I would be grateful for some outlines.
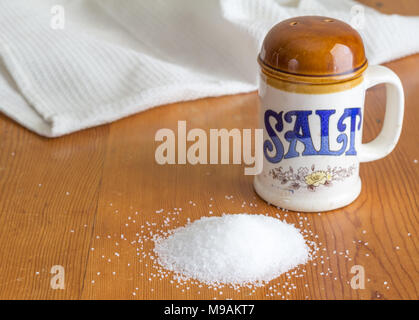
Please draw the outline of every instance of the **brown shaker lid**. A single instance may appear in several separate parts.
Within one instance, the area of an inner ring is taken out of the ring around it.
[[[283,21],[274,26],[268,33],[264,40],[258,60],[263,70],[272,76],[291,81],[317,83],[331,83],[349,80],[358,76],[364,71],[367,66],[363,42],[358,32],[349,25],[341,21],[332,18],[317,16],[302,16]]]

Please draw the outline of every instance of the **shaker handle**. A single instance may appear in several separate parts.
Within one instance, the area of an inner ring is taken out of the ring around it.
[[[393,71],[386,67],[382,66],[369,66],[364,75],[365,83],[367,89],[381,83],[386,83],[386,88],[387,100],[384,121],[382,129],[378,136],[372,141],[365,144],[361,144],[358,154],[358,158],[360,162],[366,162],[376,160],[384,157],[392,151],[398,142],[401,132],[404,110],[404,94],[402,85],[400,79]]]

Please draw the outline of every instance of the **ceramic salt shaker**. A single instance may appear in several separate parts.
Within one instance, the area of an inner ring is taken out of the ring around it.
[[[277,206],[294,211],[313,212],[331,210],[348,205],[356,199],[361,191],[361,180],[359,174],[359,166],[361,162],[372,161],[384,157],[392,151],[398,140],[401,132],[404,108],[404,97],[402,85],[397,75],[384,66],[368,66],[361,37],[350,25],[335,19],[317,16],[294,17],[279,23],[270,30],[263,43],[258,59],[260,67],[260,81],[259,93],[261,105],[260,115],[260,127],[264,129],[264,160],[262,173],[255,177],[254,186],[257,193],[268,202]],[[365,90],[380,83],[387,83],[387,102],[384,122],[382,130],[374,140],[366,144],[362,144]]]

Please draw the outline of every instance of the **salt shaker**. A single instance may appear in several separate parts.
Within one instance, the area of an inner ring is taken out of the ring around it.
[[[260,67],[259,92],[261,106],[260,127],[264,129],[264,160],[262,173],[255,177],[254,186],[257,193],[268,202],[286,209],[307,212],[316,212],[336,209],[349,204],[357,198],[361,190],[361,180],[359,176],[359,163],[383,158],[392,151],[398,140],[401,132],[404,108],[404,97],[402,85],[397,75],[384,66],[368,66],[361,37],[350,25],[335,19],[317,16],[306,16],[286,20],[271,28],[264,41],[258,59]],[[362,144],[362,137],[365,91],[378,83],[387,83],[387,101],[385,118],[382,130],[376,139],[366,144]]]

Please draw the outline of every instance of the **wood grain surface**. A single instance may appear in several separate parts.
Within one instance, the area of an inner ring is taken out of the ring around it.
[[[342,209],[320,214],[285,213],[267,204],[255,195],[252,185],[252,177],[243,175],[243,165],[187,165],[159,166],[153,158],[158,143],[154,141],[155,132],[161,128],[177,129],[177,120],[186,120],[188,128],[253,128],[257,125],[258,103],[256,93],[194,101],[159,107],[111,124],[87,130],[57,139],[46,139],[33,134],[4,116],[0,116],[0,299],[292,299],[418,299],[419,273],[418,231],[419,193],[419,54],[386,64],[399,75],[404,85],[406,100],[405,120],[401,139],[394,152],[384,159],[361,165],[362,193],[354,203]],[[303,267],[304,277],[288,277],[284,275],[263,288],[236,290],[228,288],[217,291],[194,283],[184,287],[170,282],[170,278],[159,280],[147,259],[142,259],[138,244],[132,243],[144,223],[160,223],[167,212],[173,212],[175,208],[182,208],[181,214],[174,216],[173,225],[183,225],[189,217],[192,221],[203,216],[243,212],[277,214],[293,224],[303,220],[304,228],[310,229],[321,250],[317,259]],[[386,94],[382,85],[368,90],[365,113],[364,142],[377,136],[382,124]],[[384,12],[419,15],[419,3],[415,1],[386,1],[363,1]],[[365,267],[366,282],[365,289],[353,290],[350,285],[354,264]],[[51,269],[53,265],[62,265],[65,270],[65,289],[51,289]],[[296,288],[287,288],[292,283]]]

